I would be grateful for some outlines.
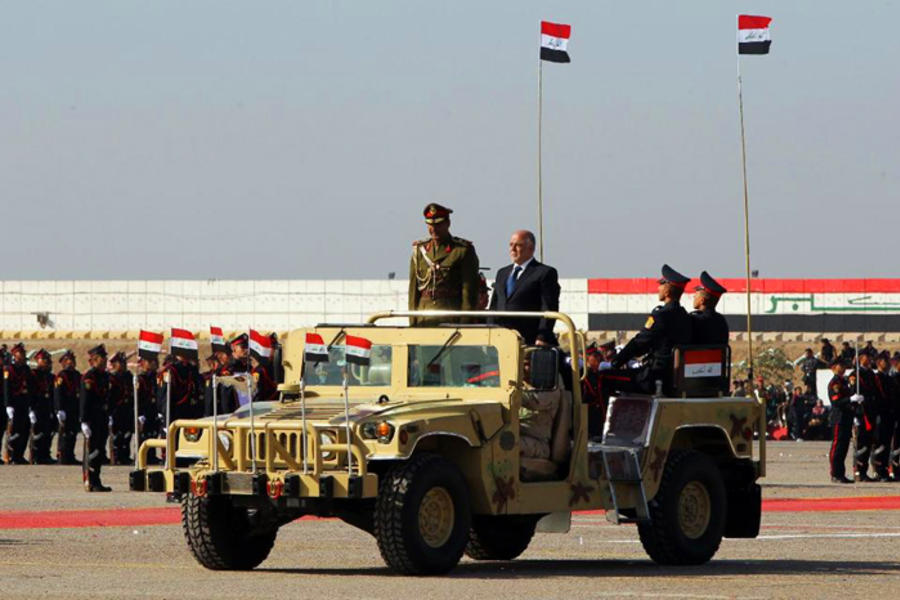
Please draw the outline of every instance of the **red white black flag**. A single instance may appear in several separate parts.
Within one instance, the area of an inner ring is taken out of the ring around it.
[[[182,356],[191,360],[198,360],[198,345],[195,337],[192,332],[182,329],[172,328],[170,339],[170,353],[174,356]]]
[[[258,360],[267,360],[271,358],[272,354],[272,343],[269,337],[261,334],[252,329],[249,332],[249,347],[250,355]]]
[[[227,352],[228,348],[222,329],[218,327],[210,326],[210,338],[212,350],[214,352]]]
[[[764,16],[742,15],[738,15],[738,54],[768,54],[771,43],[769,25],[772,19]]]
[[[320,363],[329,361],[329,357],[328,350],[320,334],[314,333],[307,333],[305,339],[304,358],[305,362]]]
[[[347,335],[345,339],[346,359],[347,362],[366,366],[370,364],[371,349],[372,343],[368,339]]]
[[[560,24],[543,21],[541,23],[541,42],[540,59],[547,61],[561,63],[569,63],[570,59],[567,49],[568,42],[570,37],[571,29],[571,25]]]
[[[153,360],[157,359],[162,347],[164,337],[162,333],[158,333],[141,330],[138,343],[138,357]]]

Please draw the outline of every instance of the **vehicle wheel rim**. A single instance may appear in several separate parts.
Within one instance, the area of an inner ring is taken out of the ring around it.
[[[700,537],[707,531],[711,518],[711,500],[706,486],[697,481],[691,481],[682,489],[678,503],[678,520],[681,531],[688,539],[696,539]]]
[[[420,534],[427,545],[433,548],[440,548],[450,539],[455,521],[455,511],[452,497],[444,487],[432,487],[423,497],[419,507],[418,520]]]

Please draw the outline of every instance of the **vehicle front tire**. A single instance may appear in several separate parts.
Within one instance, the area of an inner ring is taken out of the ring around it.
[[[388,471],[381,479],[375,508],[374,533],[382,557],[392,570],[405,574],[436,574],[448,572],[459,562],[467,543],[471,522],[468,491],[462,474],[454,464],[437,455],[424,453],[416,455]]]
[[[526,550],[533,537],[538,518],[531,515],[477,515],[472,517],[472,524],[465,552],[469,557],[478,560],[511,560],[516,558]]]
[[[659,490],[653,500],[649,502],[650,521],[638,523],[640,539],[645,550],[652,560],[662,565],[696,565],[705,563],[711,559],[718,549],[724,533],[726,516],[726,492],[720,471],[710,457],[697,451],[676,450],[670,453],[665,466]]]
[[[267,558],[274,544],[277,534],[277,526],[255,526],[250,509],[235,506],[227,496],[217,496],[197,497],[187,493],[182,500],[182,522],[185,535],[190,551],[201,565],[211,570],[249,570],[255,568]]]

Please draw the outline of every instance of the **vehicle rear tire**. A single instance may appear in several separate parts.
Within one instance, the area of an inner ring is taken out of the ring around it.
[[[724,533],[726,514],[726,492],[720,471],[710,457],[697,451],[676,450],[670,453],[665,465],[659,490],[649,505],[650,521],[638,523],[638,530],[643,547],[653,561],[664,565],[698,565],[709,561],[718,549]]]
[[[471,521],[467,487],[460,471],[454,464],[437,455],[424,453],[416,455],[388,471],[381,479],[375,508],[374,533],[382,557],[391,569],[403,574],[437,574],[449,571],[459,562],[467,543]]]
[[[477,515],[472,517],[472,525],[469,532],[469,537],[465,552],[469,557],[478,560],[511,560],[516,558],[526,550],[535,532],[537,517],[530,515]]]
[[[267,558],[274,544],[277,534],[277,527],[266,526],[254,527],[249,509],[235,506],[227,496],[216,496],[198,497],[187,493],[182,500],[182,523],[189,549],[200,564],[211,570],[247,570],[255,568]]]

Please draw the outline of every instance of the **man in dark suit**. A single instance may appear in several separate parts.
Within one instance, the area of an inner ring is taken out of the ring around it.
[[[509,252],[513,263],[498,270],[489,309],[493,311],[558,311],[560,290],[556,269],[534,260],[535,238],[531,231],[521,230],[512,234],[509,245]],[[502,326],[517,330],[522,336],[527,344],[533,345],[539,337],[551,340],[554,323],[553,319],[532,319],[499,318],[494,321]]]

